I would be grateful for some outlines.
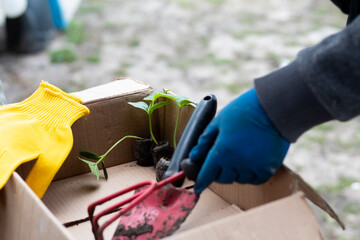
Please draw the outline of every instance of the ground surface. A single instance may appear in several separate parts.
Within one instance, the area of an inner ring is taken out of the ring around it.
[[[109,82],[120,76],[128,76],[148,83],[158,90],[168,88],[179,94],[188,96],[195,101],[199,101],[205,94],[212,93],[216,94],[221,108],[238,95],[252,86],[253,79],[263,75],[291,61],[302,48],[315,44],[325,37],[342,29],[346,18],[328,1],[304,0],[176,0],[133,0],[99,1],[83,1],[69,29],[65,32],[58,32],[48,48],[41,52],[33,54],[15,54],[3,52],[0,58],[0,78],[3,83],[8,102],[17,102],[28,96],[38,87],[40,80],[46,80],[70,92]],[[357,239],[360,235],[360,123],[358,118],[346,123],[333,122],[322,125],[306,133],[290,150],[285,162],[290,167],[297,172],[319,192],[335,209],[347,225],[347,230],[343,232],[336,223],[320,211],[316,211],[325,239]]]

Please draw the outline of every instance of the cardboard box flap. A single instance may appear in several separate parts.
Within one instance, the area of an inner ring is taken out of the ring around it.
[[[47,239],[61,240],[65,239],[70,240],[74,239],[59,222],[43,203],[33,192],[16,172],[14,172],[3,189],[0,192],[0,214],[0,239],[16,239],[39,240],[49,240]]]
[[[300,192],[274,202],[254,208],[246,212],[224,218],[185,232],[171,236],[167,238],[172,240],[189,239],[205,240],[214,239],[226,239],[230,240],[234,239],[269,240],[286,240],[290,239],[295,240],[301,240],[305,239],[320,240],[322,239],[315,217],[306,201]]]
[[[328,214],[335,220],[336,220],[343,230],[345,230],[345,225],[343,222],[331,207],[314,189],[302,179],[302,177],[294,172],[287,168],[287,170],[293,177],[296,184],[294,184],[294,191],[298,190],[302,191],[307,199],[320,208]]]
[[[81,98],[84,103],[90,103],[93,101],[97,101],[101,99],[116,97],[124,95],[131,95],[138,92],[143,92],[144,90],[148,90],[152,91],[152,87],[149,85],[139,81],[129,78],[117,78],[117,80],[109,83],[90,88],[77,92],[72,93]]]
[[[307,199],[308,199],[327,213],[338,222],[341,227],[344,228],[344,224],[338,216],[325,200],[312,189],[299,175],[295,173],[286,166],[282,166],[273,177],[263,184],[259,185],[239,184],[236,183],[227,185],[213,183],[210,188],[229,202],[235,204],[244,210],[247,210],[285,197],[299,191],[303,191]]]
[[[286,197],[294,193],[294,184],[293,177],[286,168],[280,168],[274,176],[265,183],[260,185],[242,184],[235,183],[231,184],[226,184],[212,183],[210,186],[211,189],[222,197],[230,203],[235,204],[243,210],[247,210],[282,198]]]

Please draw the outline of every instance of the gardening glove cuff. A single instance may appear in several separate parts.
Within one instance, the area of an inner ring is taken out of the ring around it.
[[[82,101],[73,95],[64,92],[56,87],[45,82],[42,82],[40,86],[30,97],[19,104],[19,110],[24,112],[28,114],[33,118],[38,120],[42,123],[50,127],[55,128],[69,127],[78,119],[83,116],[87,116],[89,113],[89,109],[80,103]]]
[[[314,94],[305,83],[298,69],[296,61],[285,67],[271,73],[254,81],[255,87],[260,103],[275,126],[282,135],[284,137],[291,142],[296,142],[299,136],[311,128],[324,122],[334,119],[330,114],[320,103]]]
[[[79,103],[82,103],[82,100],[78,97],[72,94],[67,93],[62,90],[59,88],[45,81],[41,81],[41,83],[38,89],[30,96],[26,99],[21,102],[22,103],[28,102],[31,101],[38,99],[44,90],[44,89],[48,89],[54,92],[60,93],[62,95]]]

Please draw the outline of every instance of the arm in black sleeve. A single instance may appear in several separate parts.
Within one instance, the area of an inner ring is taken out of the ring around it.
[[[352,0],[331,0],[343,13],[347,14],[349,13],[349,9],[350,1]]]
[[[357,16],[360,12],[360,1],[358,0],[331,0],[336,6],[340,8],[340,9],[343,13],[348,14],[348,17],[347,24],[351,23]]]
[[[354,21],[341,31],[325,39],[320,43],[313,47],[307,48],[301,51],[293,62],[287,66],[255,80],[255,88],[259,97],[260,102],[276,127],[284,137],[293,143],[303,133],[314,126],[330,120],[335,119],[342,121],[346,121],[360,114],[360,16],[354,20]]]

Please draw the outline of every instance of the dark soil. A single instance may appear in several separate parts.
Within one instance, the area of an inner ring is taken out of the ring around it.
[[[154,147],[152,151],[152,152],[154,164],[155,167],[160,160],[160,159],[164,157],[165,158],[171,159],[172,155],[173,155],[174,149],[167,140],[162,142],[160,142],[159,145]]]
[[[132,238],[141,235],[145,233],[148,233],[153,231],[153,226],[146,223],[142,224],[138,224],[136,228],[129,227],[127,230],[123,224],[122,226],[122,224],[117,227],[114,238],[124,236],[129,238],[130,239],[134,239]]]
[[[144,139],[140,140],[136,139],[134,145],[134,157],[138,165],[143,166],[154,166],[152,154],[152,150],[155,144],[151,139]]]
[[[165,173],[168,168],[170,164],[170,160],[167,158],[161,158],[156,165],[156,179],[158,182],[162,180],[163,178],[164,173]]]

